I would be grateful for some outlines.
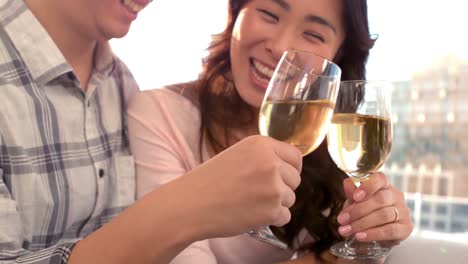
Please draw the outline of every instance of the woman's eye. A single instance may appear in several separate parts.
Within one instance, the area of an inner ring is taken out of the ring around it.
[[[320,35],[316,33],[310,32],[304,32],[304,34],[307,38],[311,38],[312,39],[317,40],[323,43],[324,41],[325,43],[325,39]]]
[[[273,13],[267,10],[263,9],[257,9],[259,12],[263,14],[265,19],[270,22],[275,22],[279,21],[279,17]]]

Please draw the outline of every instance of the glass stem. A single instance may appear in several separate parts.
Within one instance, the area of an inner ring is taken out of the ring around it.
[[[369,175],[371,174],[368,174],[362,177],[355,177],[349,174],[348,175],[352,180],[354,184],[357,187],[355,188],[359,188],[359,187],[361,184],[369,179]]]
[[[353,235],[352,237],[346,240],[345,243],[345,250],[349,255],[368,256],[372,256],[376,254],[374,253],[382,250],[382,249],[379,243],[375,241],[367,242],[358,241]],[[369,174],[365,177],[361,177],[357,178],[355,177],[351,177],[357,189],[358,188],[359,188],[361,184],[369,179]]]

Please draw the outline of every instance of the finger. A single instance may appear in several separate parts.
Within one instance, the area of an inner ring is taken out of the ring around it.
[[[347,199],[352,200],[353,200],[353,195],[356,189],[356,187],[352,178],[348,177],[343,182],[344,191]]]
[[[299,172],[295,168],[289,164],[283,163],[280,169],[280,173],[283,183],[282,187],[282,191],[281,204],[289,208],[294,204],[296,197],[294,191],[299,185],[301,180]]]
[[[379,172],[373,174],[365,181],[360,183],[362,184],[357,188],[353,194],[353,199],[357,202],[363,201],[374,195],[375,193],[381,189],[386,189],[390,187],[390,184],[387,178],[383,173]]]
[[[283,181],[290,189],[294,190],[299,186],[301,181],[300,172],[296,170],[296,168],[291,165],[287,163],[282,163],[281,167],[280,168],[280,174]]]
[[[401,241],[407,238],[411,233],[411,226],[407,225],[398,222],[396,223],[388,224],[381,226],[369,229],[355,234],[355,238],[360,241],[366,242],[375,241]]]
[[[289,208],[293,206],[295,202],[296,198],[296,196],[293,190],[286,186],[284,186],[282,194],[281,204],[286,207]]]
[[[271,225],[279,227],[282,226],[286,225],[291,219],[291,214],[288,208],[283,206],[279,209],[279,211],[275,221],[273,221]]]
[[[337,221],[342,225],[344,225],[357,220],[368,215],[377,210],[381,208],[397,204],[397,201],[394,196],[391,190],[387,189],[383,189],[378,192],[371,197],[367,200],[360,202],[356,202],[345,208],[342,211],[338,216]]]
[[[275,140],[270,138],[274,143],[274,150],[276,154],[279,158],[292,166],[299,172],[301,171],[302,167],[302,154],[299,149],[287,143]]]
[[[350,223],[349,225],[340,226],[338,230],[342,236],[346,236],[352,233],[356,233],[360,232],[376,227],[394,223],[397,220],[408,217],[406,214],[406,210],[400,209],[401,210],[395,209],[397,207],[391,206],[387,206],[372,212],[368,215]],[[396,214],[396,210],[401,213]]]

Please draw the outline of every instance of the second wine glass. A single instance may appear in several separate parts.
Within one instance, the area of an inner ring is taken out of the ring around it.
[[[259,123],[259,130],[261,135],[268,136],[278,140],[286,142],[295,146],[305,155],[316,149],[324,139],[332,116],[340,84],[341,70],[336,64],[311,52],[291,50],[284,53],[270,81],[260,110]],[[269,243],[284,248],[288,246],[277,238],[267,226],[266,228],[256,231],[251,231],[250,235]]]
[[[327,137],[328,149],[331,157],[338,167],[350,177],[352,177],[357,187],[381,167],[390,153],[392,142],[391,102],[390,98],[391,83],[383,81],[372,81],[357,80],[341,82],[339,95]],[[331,252],[336,256],[348,259],[371,259],[382,258],[390,252],[389,248],[382,247],[376,242],[359,242],[354,237],[331,247]]]

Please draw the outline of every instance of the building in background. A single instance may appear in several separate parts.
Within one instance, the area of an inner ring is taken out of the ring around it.
[[[394,142],[391,154],[384,170],[396,186],[408,194],[408,204],[412,209],[417,232],[427,230],[451,233],[468,233],[468,152],[468,143],[466,139],[468,131],[468,62],[459,61],[456,57],[447,57],[437,62],[425,71],[415,74],[411,81],[395,82],[392,99],[394,131]]]

